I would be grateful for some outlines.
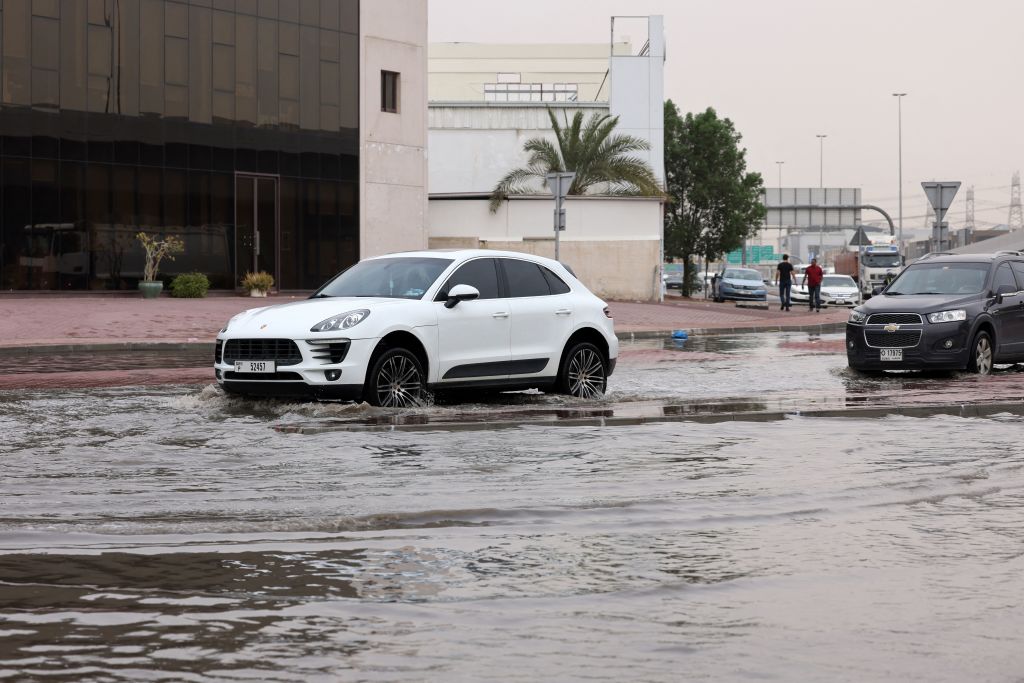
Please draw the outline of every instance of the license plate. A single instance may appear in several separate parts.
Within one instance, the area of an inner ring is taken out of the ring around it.
[[[880,361],[903,361],[903,349],[896,348],[894,349],[880,349]]]
[[[249,374],[254,373],[259,374],[276,373],[276,363],[273,361],[235,361],[235,372]]]

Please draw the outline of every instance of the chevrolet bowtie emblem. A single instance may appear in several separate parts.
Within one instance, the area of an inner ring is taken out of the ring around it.
[[[887,332],[892,333],[898,331],[900,328],[900,324],[890,323],[885,326],[884,329]]]

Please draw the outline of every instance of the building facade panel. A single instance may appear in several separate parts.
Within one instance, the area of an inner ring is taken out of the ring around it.
[[[142,275],[143,252],[135,236],[139,231],[181,237],[186,251],[161,267],[161,278],[195,270],[207,274],[214,288],[233,289],[246,271],[260,269],[273,273],[281,289],[310,289],[360,257],[359,4],[358,0],[244,0],[191,3],[175,0],[4,0],[0,14],[0,290],[132,290]]]

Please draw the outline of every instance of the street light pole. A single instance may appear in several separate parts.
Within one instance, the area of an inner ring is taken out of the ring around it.
[[[899,198],[898,217],[898,233],[897,240],[899,249],[901,254],[903,253],[902,226],[903,228],[902,211],[902,119],[901,108],[902,98],[908,93],[893,93],[893,96],[897,98],[898,106],[898,167],[899,185],[898,194]]]
[[[827,135],[825,134],[819,134],[815,136],[819,139],[820,146],[819,163],[819,171],[820,175],[819,180],[819,187],[823,189],[823,142]]]
[[[780,208],[783,204],[782,193],[782,165],[786,162],[782,161],[775,161],[778,169],[778,185],[779,193],[778,200]],[[782,248],[782,238],[783,222],[781,210],[779,208],[779,223],[778,246],[781,252]]]

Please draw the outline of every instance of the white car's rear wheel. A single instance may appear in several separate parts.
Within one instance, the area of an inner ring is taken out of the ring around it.
[[[373,406],[404,408],[422,405],[426,392],[424,371],[420,362],[414,354],[403,348],[394,348],[385,352],[376,359],[368,375],[364,389],[364,399]]]
[[[566,355],[559,376],[559,387],[562,392],[579,398],[591,399],[600,397],[605,393],[607,386],[607,363],[601,351],[594,345],[588,342],[582,342],[573,346]]]

